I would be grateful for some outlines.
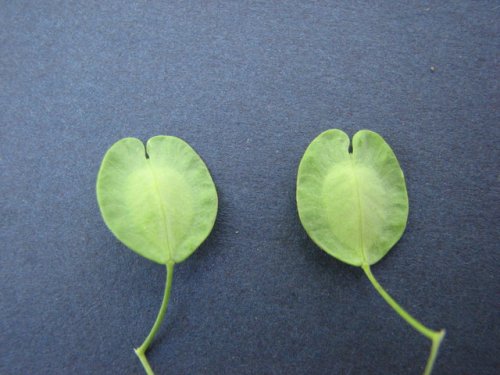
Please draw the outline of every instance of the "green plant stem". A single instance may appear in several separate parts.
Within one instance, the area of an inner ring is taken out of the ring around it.
[[[169,300],[173,277],[174,263],[167,263],[166,268],[167,273],[166,278],[166,282],[163,299],[162,303],[155,322],[150,332],[143,343],[140,347],[134,350],[136,354],[139,358],[145,370],[147,375],[155,375],[146,357],[145,353],[149,347],[163,320],[166,312]]]
[[[370,281],[376,290],[393,309],[409,324],[416,330],[426,337],[432,342],[431,351],[424,371],[424,375],[430,375],[437,356],[440,345],[445,335],[445,330],[435,331],[428,328],[414,318],[399,305],[382,287],[374,277],[368,264],[363,264],[362,268]]]

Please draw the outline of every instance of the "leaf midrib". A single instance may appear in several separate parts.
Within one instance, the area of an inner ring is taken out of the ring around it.
[[[354,184],[354,188],[358,210],[358,225],[360,236],[361,256],[362,254],[363,264],[368,264],[365,253],[364,239],[363,220],[363,214],[361,200],[360,195],[359,182],[358,177],[356,171],[356,167],[353,153],[350,153],[351,170],[353,175]]]
[[[159,183],[154,168],[151,163],[150,158],[146,159],[146,163],[148,166],[153,179],[153,183],[157,196],[159,203],[162,219],[162,224],[163,228],[164,238],[165,245],[167,249],[167,261],[171,261],[171,252],[172,250],[170,244],[169,231],[168,218],[167,211],[162,198],[161,197]]]

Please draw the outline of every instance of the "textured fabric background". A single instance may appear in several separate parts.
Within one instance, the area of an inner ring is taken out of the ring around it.
[[[434,374],[495,374],[500,370],[499,267],[499,89],[500,7],[498,1],[348,1],[344,2],[272,1],[81,1],[0,1],[0,374],[143,374],[142,367],[131,349],[142,342],[152,325],[163,294],[165,269],[124,248],[110,233],[100,217],[95,196],[95,176],[107,148],[121,137],[132,136],[145,140],[157,134],[177,135],[192,144],[209,166],[220,195],[220,210],[213,233],[191,258],[176,267],[171,303],[166,319],[147,357],[158,374],[350,374],[422,374],[430,343],[395,314],[374,290],[361,271],[331,258],[310,242],[298,220],[294,198],[297,165],[308,143],[323,130],[336,127],[351,134],[364,127],[379,132],[393,148],[406,175],[411,207],[407,229],[402,239],[372,272],[396,300],[425,325],[448,330]]]

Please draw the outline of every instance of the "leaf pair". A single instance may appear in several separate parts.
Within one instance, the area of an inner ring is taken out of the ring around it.
[[[384,291],[371,273],[370,266],[382,259],[404,232],[408,214],[408,200],[403,173],[392,150],[378,134],[363,129],[353,137],[352,154],[349,150],[350,140],[341,130],[328,130],[317,137],[308,147],[300,163],[297,180],[297,205],[301,221],[308,234],[319,247],[340,260],[363,269],[378,292],[407,322],[433,342],[425,373],[430,375],[444,331],[436,332],[425,327],[406,312]],[[114,144],[105,155],[97,179],[97,197],[103,218],[110,230],[127,246],[139,254],[167,267],[167,277],[163,301],[157,318],[149,335],[136,352],[148,374],[154,374],[145,355],[163,319],[168,303],[172,283],[174,264],[183,261],[194,252],[212,230],[217,212],[217,195],[215,186],[205,164],[192,148],[179,138],[168,136],[156,136],[147,141],[146,150],[140,140],[133,138],[125,138]]]

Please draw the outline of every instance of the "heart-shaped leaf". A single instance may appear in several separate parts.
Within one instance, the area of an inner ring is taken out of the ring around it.
[[[340,260],[355,266],[361,266],[373,286],[393,309],[415,329],[433,342],[424,374],[430,375],[445,331],[434,331],[426,327],[408,313],[385,291],[372,274],[370,266],[382,259],[399,239],[405,230],[408,213],[408,199],[403,173],[392,150],[379,134],[366,130],[362,130],[355,134],[352,141],[352,152],[349,151],[349,138],[342,130],[335,129],[324,132],[311,142],[304,154],[298,170],[296,195],[299,217],[307,233],[320,248]]]
[[[354,135],[352,145],[352,154],[349,150],[350,139],[342,130],[335,129],[324,132],[311,142],[304,154],[299,167],[297,181],[297,203],[300,219],[308,234],[319,247],[340,260],[353,265],[373,264],[380,260],[400,238],[405,229],[408,213],[408,198],[403,173],[393,152],[381,136],[371,131],[363,130]]]
[[[150,332],[142,344],[134,350],[148,375],[155,375],[145,355],[164,318],[169,300],[173,277],[174,265],[189,257],[204,240],[212,230],[217,212],[218,200],[215,187],[207,167],[195,151],[183,140],[170,136],[157,136],[150,139],[145,147],[140,140],[133,138],[124,138],[113,145],[105,155],[98,174],[96,188],[97,197],[102,216],[108,227],[120,241],[139,254],[158,263],[166,265],[167,275],[163,300],[155,322]]]
[[[107,151],[98,174],[96,191],[98,202],[105,222],[114,235],[127,246],[139,254],[158,263],[165,264],[169,262],[179,263],[195,251],[212,230],[216,216],[218,203],[216,189],[207,167],[195,151],[184,140],[171,136],[157,136],[150,139],[145,147],[141,141],[135,138],[125,138],[117,142]]]

